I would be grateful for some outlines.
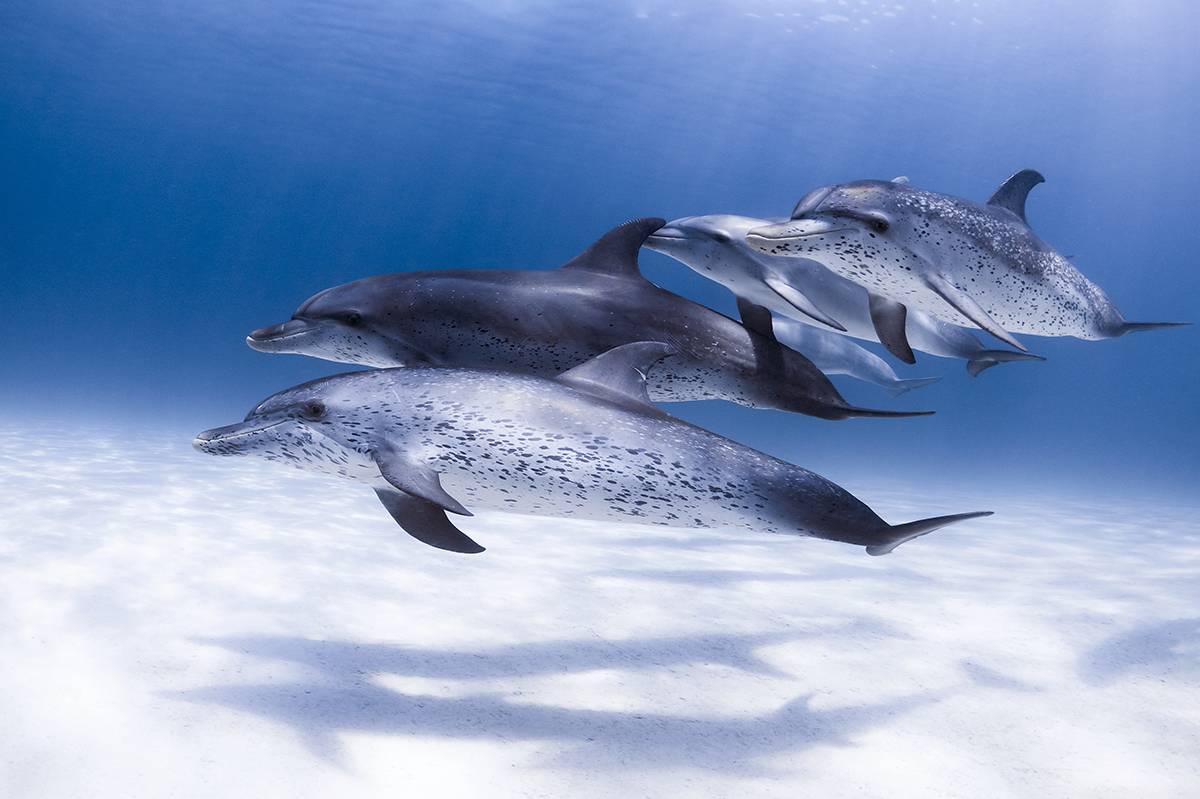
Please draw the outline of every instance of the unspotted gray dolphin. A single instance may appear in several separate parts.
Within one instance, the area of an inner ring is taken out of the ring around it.
[[[645,375],[671,348],[663,343],[643,342],[617,348],[551,379],[500,371],[438,368],[369,370],[319,379],[276,394],[255,407],[242,423],[200,433],[193,446],[209,454],[255,456],[368,484],[404,530],[432,547],[477,553],[482,548],[449,522],[446,512],[469,516],[468,507],[528,514],[631,521],[694,528],[732,527],[829,539],[864,546],[870,554],[885,554],[901,543],[951,523],[989,513],[966,513],[891,526],[848,492],[820,476],[681,421],[656,408],[648,398]]]
[[[746,309],[758,306],[814,326],[815,333],[807,337],[817,344],[836,331],[848,336],[881,343],[905,362],[914,363],[912,349],[943,357],[966,359],[968,372],[973,376],[998,363],[1019,360],[1045,360],[1039,356],[1007,350],[986,349],[969,330],[918,311],[909,312],[905,321],[906,341],[912,346],[893,349],[893,341],[882,341],[873,320],[869,291],[808,258],[770,256],[752,248],[745,242],[748,231],[770,225],[771,221],[726,214],[714,214],[678,219],[653,232],[643,246],[677,259],[699,273],[729,288],[737,297],[746,324],[754,324]],[[813,359],[813,355],[789,340],[785,342]],[[832,341],[824,346],[828,350],[836,346]],[[821,363],[817,367],[830,374]]]
[[[915,389],[941,381],[942,377],[900,378],[888,363],[882,358],[855,343],[849,337],[828,332],[793,319],[784,317],[772,320],[774,333],[780,342],[804,354],[826,375],[842,374],[875,384],[885,389],[890,397],[896,397]]]
[[[637,253],[646,236],[664,223],[660,218],[637,219],[615,228],[566,265],[554,270],[452,270],[399,273],[370,277],[322,291],[299,306],[291,321],[251,332],[247,343],[259,351],[301,353],[334,361],[380,367],[409,366],[447,366],[503,369],[550,377],[619,345],[647,339],[669,343],[679,355],[660,367],[650,379],[650,396],[656,401],[724,399],[752,407],[782,409],[831,420],[862,416],[907,416],[921,413],[863,409],[849,405],[825,376],[803,355],[710,309],[655,286],[638,272]]]
[[[883,342],[903,340],[906,309],[918,309],[951,323],[972,323],[1020,350],[1026,349],[1011,333],[1100,339],[1179,324],[1127,322],[1104,292],[1087,279],[1028,226],[1024,203],[1031,188],[1045,179],[1028,168],[1011,176],[984,204],[909,186],[903,178],[896,181],[865,180],[822,187],[807,194],[796,206],[789,221],[754,229],[746,235],[749,246],[770,254],[811,258],[869,290],[876,327]]]

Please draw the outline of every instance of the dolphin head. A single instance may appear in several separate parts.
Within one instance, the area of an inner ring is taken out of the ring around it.
[[[745,234],[750,230],[764,225],[769,221],[780,221],[724,214],[711,214],[681,218],[669,223],[651,234],[643,245],[649,249],[669,255],[687,251],[692,253],[709,252],[736,246],[744,242]]]
[[[303,354],[338,362],[378,367],[406,366],[430,362],[430,356],[401,337],[384,322],[401,310],[385,305],[381,298],[390,295],[387,290],[401,275],[386,275],[361,279],[322,291],[305,301],[287,322],[255,330],[247,336],[247,345],[259,351]]]
[[[755,260],[760,254],[745,247],[746,233],[752,229],[759,228],[771,221],[780,221],[724,214],[712,214],[683,218],[673,221],[649,236],[643,246],[672,257],[700,272],[728,285],[735,283],[734,276],[738,273],[757,274],[760,268]]]
[[[206,454],[255,457],[287,463],[301,469],[364,482],[376,482],[379,473],[372,456],[372,431],[364,425],[347,437],[343,417],[354,412],[354,407],[360,403],[353,393],[353,374],[311,381],[271,396],[252,409],[242,422],[201,432],[193,441],[193,448]]]
[[[822,187],[806,194],[797,205],[789,221],[758,227],[747,232],[746,241],[751,248],[768,254],[812,258],[846,277],[858,270],[870,267],[872,261],[911,267],[919,257],[922,239],[930,234],[921,228],[928,215],[921,198],[930,193],[893,181],[866,180]]]

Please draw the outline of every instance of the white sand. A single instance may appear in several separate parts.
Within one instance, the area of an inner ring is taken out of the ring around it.
[[[119,431],[53,431],[34,425],[9,428],[0,441],[0,796],[9,797],[838,797],[1195,797],[1200,787],[1200,509],[1116,496],[1100,502],[965,483],[948,489],[870,479],[844,484],[893,523],[948,512],[993,509],[997,516],[948,528],[877,559],[845,544],[761,535],[572,522],[482,513],[461,523],[489,552],[469,557],[429,549],[401,533],[368,490],[263,462],[205,457],[190,450],[187,432],[163,440]]]

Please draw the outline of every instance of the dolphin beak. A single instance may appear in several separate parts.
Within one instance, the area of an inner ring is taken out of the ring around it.
[[[270,326],[255,330],[247,336],[247,344],[252,348],[260,351],[269,352],[279,351],[286,340],[297,337],[314,329],[314,325],[306,320],[298,319],[293,319],[284,323]]]
[[[249,438],[281,423],[278,419],[265,424],[248,424],[244,421],[240,423],[212,429],[201,432],[194,439],[192,443],[194,449],[205,454],[223,455],[236,454],[240,444],[244,443]]]
[[[682,230],[672,226],[676,223],[671,223],[653,232],[643,243],[643,246],[653,251],[669,254],[674,245],[685,244],[689,236]]]
[[[200,433],[194,438],[192,445],[195,450],[208,454],[217,454],[214,446],[223,440],[236,435],[245,427],[244,422],[232,425],[207,430]]]
[[[796,243],[805,238],[819,236],[847,229],[824,221],[808,219],[802,220],[793,220],[752,229],[746,233],[746,242],[754,249],[768,253],[774,253],[782,244],[784,250],[789,243]]]

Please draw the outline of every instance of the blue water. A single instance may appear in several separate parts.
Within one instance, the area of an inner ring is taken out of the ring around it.
[[[261,399],[283,388],[345,367],[312,359],[256,353],[243,344],[247,331],[282,321],[311,293],[355,278],[391,271],[456,267],[551,268],[569,259],[610,228],[632,217],[706,214],[787,215],[800,195],[825,183],[906,175],[919,187],[980,200],[1020,167],[1036,168],[1048,178],[1029,198],[1029,222],[1136,321],[1200,321],[1197,240],[1200,123],[1200,12],[1187,0],[1105,2],[788,0],[737,2],[343,2],[155,3],[138,0],[7,0],[0,8],[0,353],[0,399],[11,417],[85,424],[152,424],[189,433],[235,421]],[[1047,362],[1001,365],[972,380],[960,363],[925,356],[912,368],[890,361],[902,376],[945,375],[945,381],[892,401],[878,387],[836,378],[847,399],[864,406],[938,410],[934,418],[830,422],[715,403],[675,405],[672,413],[840,480],[854,469],[1009,486],[1030,482],[1171,493],[1190,502],[1200,496],[1200,358],[1195,327],[1151,332],[1103,342],[1023,337]],[[643,252],[644,272],[665,287],[732,314],[731,297],[663,255]]]

